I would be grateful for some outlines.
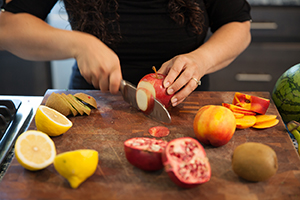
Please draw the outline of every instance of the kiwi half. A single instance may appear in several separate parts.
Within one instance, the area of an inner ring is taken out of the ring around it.
[[[232,168],[235,173],[242,178],[246,180],[255,182],[262,181],[266,180],[273,176],[277,172],[278,166],[277,156],[274,150],[270,147],[261,143],[249,142],[240,145],[235,149],[232,158]]]

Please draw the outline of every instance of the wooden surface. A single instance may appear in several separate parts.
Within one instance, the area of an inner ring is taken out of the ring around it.
[[[52,138],[55,143],[58,153],[79,149],[96,149],[99,153],[99,162],[96,172],[76,189],[71,189],[67,181],[57,173],[52,165],[43,170],[36,172],[27,171],[13,158],[12,162],[0,184],[0,199],[126,199],[158,200],[173,199],[215,199],[219,200],[244,199],[296,199],[300,200],[300,160],[276,108],[272,102],[266,114],[276,114],[280,120],[279,124],[274,127],[263,130],[258,130],[250,128],[243,130],[237,130],[230,142],[221,147],[204,146],[212,167],[212,176],[210,181],[191,189],[182,189],[175,185],[164,170],[153,172],[145,172],[129,164],[124,156],[123,142],[130,138],[138,136],[152,137],[147,133],[150,127],[162,124],[147,117],[132,107],[128,103],[124,102],[121,95],[112,95],[95,91],[82,91],[95,97],[98,104],[98,109],[93,109],[90,116],[83,116],[69,117],[74,125],[69,131],[60,136]],[[246,142],[258,142],[266,144],[274,149],[278,157],[279,167],[277,174],[266,181],[254,183],[243,180],[236,176],[231,168],[231,157],[234,149],[239,145]],[[179,106],[169,109],[172,119],[172,123],[164,125],[170,129],[170,136],[163,138],[168,141],[172,139],[186,136],[195,137],[192,126],[194,117],[197,111],[201,106],[210,104],[219,105],[223,102],[231,103],[235,92],[194,92]],[[270,98],[269,93],[265,92],[246,92],[250,94]],[[43,105],[47,97],[53,90],[48,90],[42,103]],[[54,92],[74,93],[80,91],[56,91]],[[36,129],[33,121],[28,129]]]

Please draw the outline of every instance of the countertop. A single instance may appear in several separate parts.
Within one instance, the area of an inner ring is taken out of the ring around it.
[[[275,114],[280,121],[277,125],[271,128],[260,130],[250,128],[236,131],[232,139],[225,145],[217,148],[207,145],[203,145],[211,164],[212,176],[210,181],[191,189],[182,189],[174,184],[163,169],[153,172],[146,172],[132,166],[126,159],[124,152],[124,141],[133,137],[151,137],[148,132],[148,128],[159,125],[166,126],[170,131],[170,135],[162,139],[168,141],[181,137],[195,137],[192,126],[195,115],[199,108],[207,104],[219,105],[232,102],[234,92],[194,92],[181,104],[174,108],[169,109],[172,119],[171,124],[164,124],[148,118],[125,102],[120,94],[114,95],[97,91],[82,91],[96,98],[98,105],[97,109],[93,109],[90,116],[69,117],[74,126],[62,136],[52,137],[58,153],[85,148],[98,150],[99,154],[99,163],[95,173],[76,189],[71,188],[66,180],[57,173],[53,165],[49,166],[41,171],[33,172],[24,169],[14,158],[0,184],[0,199],[111,199],[149,200],[184,199],[215,199],[219,200],[246,199],[262,200],[273,199],[300,199],[300,159],[285,128],[282,120],[272,100],[267,114]],[[231,159],[233,151],[237,146],[246,142],[259,142],[270,146],[277,154],[279,168],[276,174],[266,181],[260,182],[248,182],[238,177],[231,169]],[[44,104],[51,92],[75,93],[80,91],[62,91],[48,90],[41,104]],[[270,99],[270,94],[266,92],[246,92],[250,94]],[[34,119],[28,129],[36,130]]]

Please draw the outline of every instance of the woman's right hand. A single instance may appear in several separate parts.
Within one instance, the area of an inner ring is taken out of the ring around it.
[[[119,90],[121,79],[122,81],[122,76],[119,58],[113,50],[112,50],[101,41],[97,38],[91,35],[80,32],[81,37],[77,38],[81,41],[76,42],[77,44],[75,54],[75,58],[77,61],[80,73],[85,79],[88,83],[92,84],[95,88],[99,89],[104,92],[110,91],[112,94],[116,94]]]

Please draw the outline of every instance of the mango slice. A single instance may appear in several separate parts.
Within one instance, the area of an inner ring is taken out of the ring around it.
[[[251,115],[245,115],[245,116],[241,118],[237,118],[236,121],[236,128],[239,129],[245,129],[253,126],[256,122],[256,117]]]
[[[273,119],[271,120],[259,123],[256,124],[251,127],[258,129],[263,129],[272,127],[278,124],[279,120],[277,119]]]

